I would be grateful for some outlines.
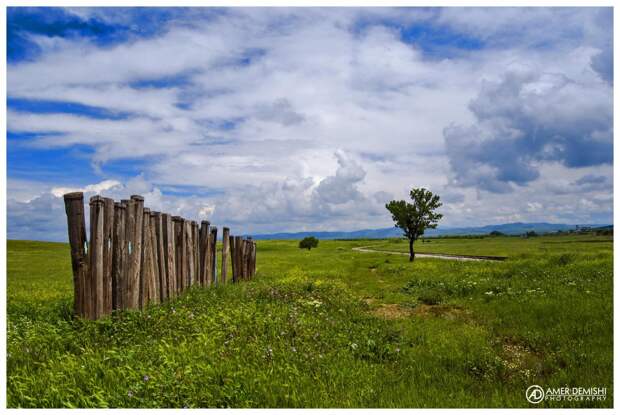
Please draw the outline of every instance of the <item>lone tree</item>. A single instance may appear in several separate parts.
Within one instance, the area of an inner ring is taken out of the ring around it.
[[[302,249],[306,249],[311,250],[311,248],[315,248],[318,246],[319,240],[316,238],[312,236],[308,237],[306,237],[299,242],[299,248]]]
[[[408,238],[410,255],[409,262],[414,261],[415,255],[413,247],[414,243],[419,237],[423,235],[426,229],[433,229],[437,227],[437,223],[444,216],[434,211],[443,205],[440,202],[440,197],[423,188],[413,188],[410,192],[410,196],[413,203],[409,203],[404,200],[397,201],[393,200],[386,204],[386,208],[390,211],[396,227],[401,228],[404,232],[404,236]]]

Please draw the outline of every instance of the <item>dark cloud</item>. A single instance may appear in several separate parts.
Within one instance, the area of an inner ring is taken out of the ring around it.
[[[613,48],[610,44],[592,58],[591,59],[591,65],[592,69],[598,73],[602,79],[611,84],[613,84]]]
[[[513,184],[524,185],[539,177],[538,164],[547,161],[559,162],[568,167],[584,167],[612,163],[613,144],[612,123],[612,97],[610,88],[601,84],[585,84],[574,81],[561,74],[537,73],[531,71],[509,72],[498,82],[484,82],[477,97],[468,106],[476,118],[476,123],[470,126],[452,125],[444,129],[444,138],[455,185],[475,186],[481,189],[498,193],[510,191]]]

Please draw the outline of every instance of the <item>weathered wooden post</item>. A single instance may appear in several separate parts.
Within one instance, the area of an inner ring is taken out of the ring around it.
[[[244,242],[243,257],[244,280],[250,280],[249,269],[250,247],[250,240],[246,238]]]
[[[161,297],[160,286],[161,288],[160,280],[159,253],[156,224],[157,212],[151,212],[149,220],[150,227],[151,249],[152,254],[151,255],[153,267],[153,271],[151,279],[150,286],[152,289],[149,293],[149,303],[160,304]]]
[[[188,289],[191,287],[194,281],[194,253],[193,232],[193,228],[192,221],[186,220],[184,223],[185,230],[186,266],[187,274],[186,272],[185,288]]]
[[[221,268],[221,280],[220,278],[222,284],[226,284],[227,276],[228,255],[229,253],[229,227],[223,227],[222,239]]]
[[[104,243],[103,239],[104,235],[104,200],[99,196],[93,196],[90,200],[90,262],[91,266],[89,268],[90,272],[91,302],[92,307],[89,319],[97,319],[103,315],[104,309],[104,286],[103,267],[104,263],[103,259]]]
[[[90,314],[89,307],[89,300],[90,296],[88,280],[89,274],[89,260],[87,254],[87,239],[85,221],[83,193],[79,192],[69,193],[64,195],[65,209],[67,217],[68,233],[71,250],[71,254],[74,288],[74,312],[76,316],[88,318]]]
[[[211,236],[210,240],[211,246],[211,267],[212,279],[211,283],[214,285],[218,283],[217,268],[217,227],[213,226],[211,229]]]
[[[121,199],[121,205],[125,207],[125,225],[124,234],[125,246],[124,255],[122,261],[123,265],[122,276],[121,280],[122,284],[121,288],[123,297],[121,303],[123,311],[124,310],[129,308],[130,296],[129,290],[130,288],[130,284],[129,280],[131,275],[131,268],[133,231],[135,227],[135,203],[130,199]]]
[[[251,241],[251,245],[250,264],[250,276],[252,279],[255,275],[256,271],[256,252],[257,246],[256,242]]]
[[[233,283],[238,281],[237,280],[237,273],[235,261],[235,238],[233,235],[229,235],[229,242],[230,260],[232,273],[231,278]]]
[[[242,247],[243,241],[241,236],[235,236],[235,252],[234,256],[236,275],[237,281],[241,281],[243,279],[242,266]]]
[[[176,265],[177,293],[181,293],[186,289],[184,284],[186,272],[185,251],[185,243],[184,218],[175,215],[173,218],[175,230],[176,256]]]
[[[155,236],[157,243],[157,257],[158,261],[157,264],[159,279],[159,298],[161,302],[165,301],[168,297],[168,283],[166,265],[167,259],[165,253],[166,248],[164,243],[163,216],[160,212],[155,212],[154,218],[152,218],[155,228]]]
[[[151,271],[150,252],[151,241],[150,234],[150,208],[143,208],[142,246],[142,250],[140,270],[140,308],[144,308],[148,304],[149,294],[149,283]]]
[[[114,218],[112,268],[112,309],[117,310],[122,309],[123,295],[122,287],[123,270],[125,266],[123,262],[125,255],[126,246],[125,235],[125,217],[126,207],[120,203],[114,203]]]
[[[170,298],[176,297],[177,290],[176,265],[176,255],[175,240],[174,227],[171,216],[165,213],[162,217],[162,224],[164,243],[165,250],[164,254],[166,259],[165,263],[166,267],[166,271],[168,292],[167,296]]]
[[[205,286],[210,287],[213,280],[213,271],[212,244],[213,246],[211,233],[212,229],[209,224],[206,231],[207,232],[205,242],[205,260],[204,258],[205,264]]]
[[[136,309],[140,307],[140,280],[141,270],[142,248],[144,197],[137,195],[132,195],[128,205],[128,223],[126,224],[128,229],[128,263],[127,288],[126,292],[127,296],[125,306],[130,309]]]
[[[199,277],[201,286],[208,286],[207,279],[208,270],[209,266],[207,262],[208,258],[207,251],[208,253],[208,241],[210,233],[210,225],[209,221],[203,220],[201,223],[199,239],[199,259],[200,263],[199,270]]]
[[[200,268],[200,263],[199,240],[199,226],[196,221],[192,221],[192,238],[193,244],[192,251],[193,249],[194,269],[194,273],[193,284],[200,284],[200,274],[199,276]]]
[[[110,198],[103,198],[104,203],[103,242],[103,314],[107,315],[111,314],[113,306],[112,301],[112,272],[113,250],[114,211],[114,200]]]

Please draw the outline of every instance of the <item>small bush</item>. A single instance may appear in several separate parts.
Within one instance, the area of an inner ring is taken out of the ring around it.
[[[300,249],[305,249],[312,250],[310,249],[315,248],[318,246],[319,240],[316,238],[312,236],[304,238],[300,241],[299,246]]]

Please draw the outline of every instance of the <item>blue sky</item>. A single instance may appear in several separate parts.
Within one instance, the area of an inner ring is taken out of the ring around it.
[[[8,74],[8,238],[66,240],[62,193],[77,190],[120,198],[137,193],[145,195],[147,206],[196,219],[204,219],[248,233],[312,230],[349,230],[391,226],[384,204],[392,198],[405,198],[411,186],[429,188],[443,197],[444,226],[467,226],[522,221],[577,223],[612,223],[613,202],[613,79],[612,10],[608,8],[303,8],[8,8],[7,50]]]

